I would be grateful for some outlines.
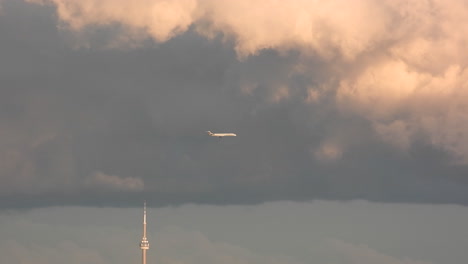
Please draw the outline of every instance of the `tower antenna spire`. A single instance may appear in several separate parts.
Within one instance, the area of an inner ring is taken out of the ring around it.
[[[147,240],[146,231],[146,201],[144,201],[143,220],[143,235],[142,239],[140,243],[140,248],[142,251],[142,264],[146,264],[146,252],[149,248],[149,241]]]
[[[146,238],[146,201],[144,201],[144,208],[143,223],[143,238]]]

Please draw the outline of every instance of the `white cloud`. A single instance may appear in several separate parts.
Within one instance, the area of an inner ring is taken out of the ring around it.
[[[121,177],[113,175],[109,175],[101,172],[96,172],[88,178],[86,178],[84,182],[87,187],[92,188],[96,187],[105,189],[109,190],[122,191],[141,191],[144,187],[144,183],[142,179],[135,177]]]

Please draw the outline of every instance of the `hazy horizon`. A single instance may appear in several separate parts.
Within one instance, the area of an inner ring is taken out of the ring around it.
[[[320,201],[302,203],[284,201],[247,206],[243,205],[215,206],[193,204],[174,207],[148,208],[147,225],[150,248],[147,252],[149,263],[171,264],[175,263],[198,264],[232,263],[279,264],[327,263],[340,264],[458,264],[467,258],[466,245],[468,241],[468,232],[465,225],[468,220],[468,209],[462,206],[448,205],[384,204],[361,201],[340,202]],[[99,264],[112,263],[141,263],[141,253],[138,245],[142,235],[142,208],[52,207],[13,212],[7,211],[0,212],[0,253],[3,261],[40,264],[79,263]]]

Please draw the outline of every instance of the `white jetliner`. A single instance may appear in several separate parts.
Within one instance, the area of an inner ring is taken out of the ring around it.
[[[209,136],[222,138],[223,137],[230,136],[234,136],[235,138],[236,134],[234,133],[213,133],[210,131],[205,131],[207,132]]]

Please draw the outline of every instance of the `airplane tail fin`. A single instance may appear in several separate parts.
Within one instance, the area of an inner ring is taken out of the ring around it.
[[[214,134],[210,131],[205,131],[209,134],[207,135],[212,135]]]

